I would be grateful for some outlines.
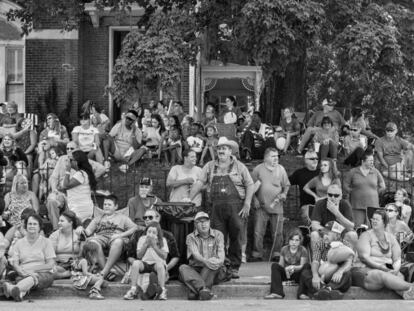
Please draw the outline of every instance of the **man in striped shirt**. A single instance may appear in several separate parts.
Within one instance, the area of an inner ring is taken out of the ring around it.
[[[190,290],[188,300],[209,300],[215,296],[211,291],[212,286],[217,283],[217,276],[224,263],[225,256],[224,245],[224,237],[220,230],[210,229],[210,220],[208,214],[204,212],[198,212],[194,219],[195,231],[187,236],[186,242],[187,246],[187,258],[190,260],[188,265],[182,264],[179,269],[180,278]]]

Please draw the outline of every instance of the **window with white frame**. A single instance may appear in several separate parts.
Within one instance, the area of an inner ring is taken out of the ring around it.
[[[21,110],[24,109],[24,79],[23,72],[24,74],[23,61],[23,47],[6,47],[6,64],[7,68],[6,75],[6,100],[9,102],[13,101],[17,103],[19,107],[19,111],[23,111]]]

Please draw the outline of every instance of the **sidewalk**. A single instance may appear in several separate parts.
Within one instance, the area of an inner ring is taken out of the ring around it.
[[[240,279],[230,281],[213,287],[213,292],[217,295],[217,299],[262,299],[269,291],[270,285],[270,263],[263,262],[257,263],[248,263],[241,266],[239,273]],[[57,280],[52,287],[43,291],[39,292],[34,291],[30,296],[39,298],[48,299],[71,297],[87,297],[88,291],[79,291],[73,288],[70,280]],[[374,292],[370,292],[357,287],[353,287],[345,294],[344,299],[348,300],[357,299],[402,299],[392,291],[385,290]],[[129,285],[117,283],[110,283],[108,287],[103,290],[103,296],[110,298],[122,298],[129,288]],[[187,299],[187,290],[184,285],[177,281],[173,281],[167,285],[169,299]],[[297,286],[285,286],[285,300],[292,300],[296,299]]]

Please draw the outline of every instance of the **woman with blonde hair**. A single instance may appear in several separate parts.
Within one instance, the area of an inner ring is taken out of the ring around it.
[[[11,227],[6,234],[6,238],[10,243],[13,239],[15,230],[20,227],[22,223],[21,216],[22,212],[27,209],[33,209],[36,214],[39,210],[39,204],[38,200],[36,196],[33,192],[29,190],[27,177],[21,174],[19,174],[14,177],[12,185],[11,191],[5,195],[5,209],[3,213],[1,218],[5,220]]]

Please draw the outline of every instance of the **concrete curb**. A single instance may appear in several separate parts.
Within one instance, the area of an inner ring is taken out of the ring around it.
[[[269,285],[264,283],[249,284],[248,282],[244,283],[239,283],[234,281],[218,285],[213,287],[213,292],[217,295],[217,299],[262,299],[265,295],[269,293]],[[53,286],[47,289],[40,291],[33,291],[29,296],[33,298],[51,299],[67,297],[83,297],[87,298],[88,294],[88,290],[82,291],[74,289],[70,281],[66,280],[55,281]],[[386,290],[371,292],[358,287],[351,287],[349,291],[344,295],[344,300],[365,300],[400,299],[402,298],[392,291]],[[122,299],[123,295],[128,291],[129,285],[117,283],[110,283],[108,287],[103,289],[102,294],[106,297]],[[187,290],[184,285],[176,281],[167,284],[168,296],[169,299],[187,299]],[[285,296],[285,300],[292,300],[296,299],[297,286],[284,286]]]

